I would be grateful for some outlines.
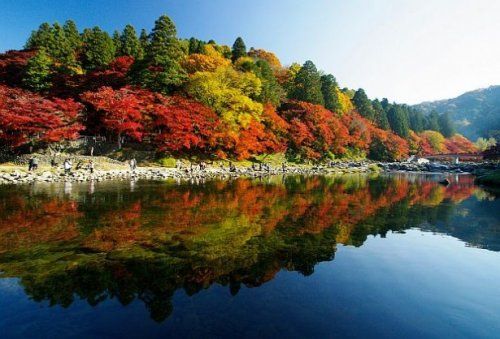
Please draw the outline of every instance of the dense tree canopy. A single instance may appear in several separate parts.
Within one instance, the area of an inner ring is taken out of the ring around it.
[[[289,93],[289,98],[310,103],[324,105],[324,100],[322,92],[322,87],[321,76],[316,67],[312,61],[306,61],[294,77],[293,83]]]
[[[142,28],[138,37],[134,26],[128,25],[110,35],[99,27],[87,28],[80,32],[73,21],[67,20],[64,25],[44,23],[30,35],[24,51],[10,51],[0,55],[0,141],[12,148],[25,145],[40,146],[77,137],[78,133],[106,135],[116,140],[119,146],[128,140],[145,143],[157,151],[180,155],[246,159],[262,154],[281,152],[298,161],[321,160],[338,157],[365,157],[382,160],[402,159],[409,154],[424,154],[477,151],[475,146],[462,136],[456,134],[450,116],[433,112],[427,115],[407,105],[389,102],[387,98],[371,100],[363,89],[340,88],[334,75],[320,72],[312,61],[284,66],[274,53],[253,47],[248,50],[242,38],[237,38],[232,47],[218,44],[213,40],[178,39],[175,24],[164,14],[156,22],[150,34]],[[482,150],[488,142],[482,141],[477,144]]]

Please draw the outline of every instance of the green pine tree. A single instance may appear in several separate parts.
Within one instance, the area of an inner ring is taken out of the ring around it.
[[[326,108],[334,112],[340,112],[341,106],[338,97],[338,85],[336,80],[334,76],[330,74],[321,76],[321,89],[323,96],[324,100],[324,104]]]
[[[310,103],[324,105],[324,100],[323,95],[321,89],[321,77],[316,67],[312,61],[306,61],[297,73],[294,80],[289,93],[289,98]]]
[[[144,52],[143,50],[135,29],[132,25],[126,25],[120,38],[120,55],[126,55],[134,57],[136,59],[142,59]]]
[[[82,42],[80,34],[76,25],[74,21],[70,20],[67,20],[63,26],[63,28],[67,41],[71,48],[74,52],[81,48]]]
[[[393,131],[401,137],[406,138],[409,136],[409,123],[407,117],[404,112],[402,108],[398,105],[392,105],[387,114],[390,126]]]
[[[254,70],[255,74],[261,79],[262,83],[262,88],[258,100],[263,103],[270,103],[277,106],[285,95],[283,88],[279,84],[271,68],[267,62],[263,60],[257,60],[255,63]]]
[[[103,31],[98,27],[95,27],[91,29],[85,29],[83,33],[83,65],[85,69],[92,70],[102,68],[108,65],[115,57],[115,46],[112,39],[107,32]]]
[[[181,45],[177,37],[177,33],[175,25],[168,16],[164,15],[157,20],[148,40],[149,40],[144,59],[134,65],[132,72],[132,78],[134,82],[150,89],[167,94],[178,88],[187,79],[187,75],[183,68],[180,66],[180,62],[184,55]]]
[[[232,61],[234,62],[239,59],[239,58],[247,55],[246,45],[241,37],[238,37],[235,41],[232,47]]]
[[[23,78],[23,83],[25,87],[31,90],[38,92],[43,92],[48,90],[52,85],[51,81],[52,69],[53,64],[50,56],[46,53],[44,48],[40,48],[36,54],[30,59],[29,59],[25,70],[25,74]]]
[[[352,98],[353,103],[360,114],[362,116],[372,121],[375,121],[375,112],[372,106],[372,104],[368,97],[363,89],[359,88],[355,93],[353,99]]]

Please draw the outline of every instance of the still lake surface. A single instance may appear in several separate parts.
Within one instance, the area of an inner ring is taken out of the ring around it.
[[[199,183],[117,181],[79,184],[41,184],[0,187],[0,338],[47,337],[111,338],[116,337],[315,337],[454,337],[500,338],[500,198],[474,185],[471,176],[451,177],[451,185],[445,187],[437,183],[438,177],[419,175],[395,175],[374,177],[360,175],[336,177],[275,177],[259,180],[242,179]]]

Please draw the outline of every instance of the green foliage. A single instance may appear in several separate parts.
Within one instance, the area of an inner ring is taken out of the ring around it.
[[[158,162],[162,167],[171,168],[175,168],[176,166],[176,160],[175,158],[167,157],[163,157],[158,160]]]
[[[283,89],[279,84],[271,68],[267,62],[263,60],[257,60],[255,63],[255,68],[254,73],[258,76],[262,83],[262,89],[260,94],[257,99],[262,103],[270,103],[277,106],[285,96],[285,93]]]
[[[337,113],[341,112],[342,106],[340,103],[338,95],[338,85],[336,80],[334,76],[330,74],[321,76],[321,89],[324,100],[324,106],[328,109],[332,111]]]
[[[108,65],[115,57],[115,46],[112,39],[107,32],[103,31],[98,27],[95,27],[91,29],[85,29],[82,36],[83,40],[83,60],[82,60],[84,68],[88,70],[100,69]]]
[[[132,25],[126,25],[120,37],[119,55],[131,56],[137,59],[142,59],[144,55],[144,51],[143,50],[135,29]]]
[[[146,30],[144,29],[142,29],[139,38],[139,40],[142,50],[145,51],[148,49],[149,45],[149,36]]]
[[[52,85],[51,81],[52,69],[53,64],[51,59],[46,52],[44,48],[41,48],[34,57],[29,60],[26,67],[25,75],[23,79],[23,84],[29,89],[34,91],[41,92],[48,90]]]
[[[316,104],[324,104],[324,100],[322,92],[322,88],[321,77],[316,67],[312,61],[306,61],[297,73],[294,78],[288,98],[311,103]]]
[[[246,56],[247,54],[246,46],[242,38],[240,37],[238,37],[235,41],[232,48],[232,61],[234,62],[240,58]]]
[[[121,41],[121,36],[119,31],[115,30],[113,33],[112,38],[115,48],[116,57],[121,55],[122,44]]]
[[[426,129],[429,130],[439,131],[440,130],[439,121],[439,113],[436,111],[432,111],[429,115],[427,119]]]
[[[422,132],[425,129],[426,125],[426,119],[422,111],[418,110],[412,110],[412,112],[409,117],[410,119],[410,128],[414,131],[418,133]]]
[[[398,106],[394,106],[390,108],[390,109],[387,115],[392,130],[401,137],[406,138],[409,136],[409,123],[407,115],[405,115],[404,111]]]
[[[199,54],[203,53],[204,49],[204,47],[206,43],[200,40],[193,37],[189,39],[189,43],[188,52],[190,54]]]
[[[445,112],[439,116],[439,121],[438,119],[439,125],[439,130],[444,136],[448,138],[454,135],[455,133],[455,128],[453,123],[450,117],[449,113]]]
[[[70,20],[67,20],[63,26],[63,31],[64,29],[65,36],[69,45],[73,51],[77,51],[81,47],[82,43],[82,40],[80,34],[76,25],[74,21]]]
[[[475,139],[479,137],[496,137],[500,141],[500,87],[499,85],[472,91],[463,94],[455,98],[423,103],[417,106],[426,113],[433,111],[440,113],[448,112],[458,132],[466,137]]]
[[[383,107],[381,103],[378,99],[377,99],[373,101],[372,106],[374,111],[375,117],[375,121],[378,126],[379,127],[384,130],[388,130],[390,129],[390,125],[387,116],[387,114]]]
[[[372,106],[371,102],[368,98],[364,90],[360,88],[355,93],[353,99],[352,98],[353,103],[360,114],[362,116],[372,121],[375,121],[375,112]]]
[[[496,146],[497,143],[495,138],[491,138],[487,139],[480,137],[480,139],[479,137],[475,143],[476,148],[477,147],[479,151],[485,151],[485,150],[490,148],[491,147]]]
[[[155,21],[155,25],[150,35],[144,59],[136,64],[132,73],[132,78],[136,83],[155,91],[167,94],[178,88],[187,78],[187,74],[179,64],[184,55],[181,45],[177,37],[177,32],[174,24],[168,16],[164,15]]]
[[[26,48],[31,49],[37,49],[44,48],[47,54],[57,62],[61,64],[62,68],[68,69],[72,67],[76,66],[76,49],[80,42],[74,36],[76,28],[73,23],[67,22],[64,28],[57,23],[55,23],[51,26],[47,23],[42,24],[37,31],[33,31],[26,44]]]

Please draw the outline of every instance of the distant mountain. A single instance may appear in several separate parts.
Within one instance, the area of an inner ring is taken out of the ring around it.
[[[440,113],[449,112],[456,125],[457,132],[473,140],[479,137],[486,137],[493,136],[500,141],[500,86],[490,86],[492,87],[467,92],[455,98],[430,102],[424,102],[415,106],[427,113],[435,110]]]

